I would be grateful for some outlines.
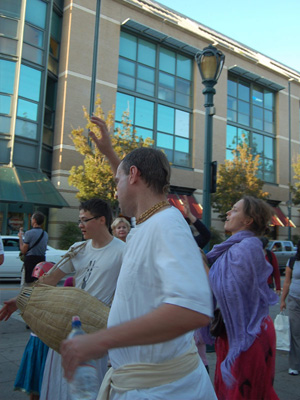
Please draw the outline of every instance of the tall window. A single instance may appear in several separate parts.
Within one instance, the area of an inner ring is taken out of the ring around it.
[[[121,31],[120,44],[117,102],[116,113],[116,124],[120,124],[123,112],[127,111],[138,136],[145,138],[149,137],[154,140],[156,147],[164,150],[170,162],[175,165],[187,167],[191,167],[191,152],[192,146],[190,137],[192,96],[192,59],[160,45]]]
[[[232,152],[244,139],[252,150],[253,155],[260,155],[259,177],[266,182],[274,183],[276,178],[275,173],[275,167],[276,163],[275,156],[275,93],[254,83],[248,82],[236,77],[230,77],[228,81],[227,102],[227,119],[226,158],[231,160],[233,156]]]
[[[39,0],[27,0],[25,17],[24,38],[23,43],[22,58],[41,65],[43,64],[44,50],[44,40],[47,8],[47,4]]]
[[[16,135],[25,137],[31,139],[37,139],[38,110],[40,97],[41,77],[41,71],[22,64],[21,66],[18,99],[16,126]]]

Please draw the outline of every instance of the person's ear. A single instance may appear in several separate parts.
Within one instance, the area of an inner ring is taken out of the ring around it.
[[[137,167],[133,165],[133,166],[130,167],[129,174],[129,181],[131,184],[136,182],[137,180],[140,176],[140,172]]]
[[[99,217],[100,222],[103,226],[104,225],[106,224],[106,220],[105,216],[100,216],[102,217]]]
[[[252,225],[253,221],[253,218],[251,217],[247,217],[246,216],[245,221],[244,223],[247,228],[248,228]]]

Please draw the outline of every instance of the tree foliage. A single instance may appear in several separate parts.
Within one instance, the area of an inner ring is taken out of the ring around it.
[[[244,139],[241,144],[236,146],[236,150],[232,150],[233,156],[233,160],[225,160],[225,163],[219,166],[217,177],[217,189],[212,198],[212,202],[214,210],[219,213],[219,217],[225,220],[226,212],[240,199],[245,195],[249,195],[264,199],[268,199],[269,193],[262,190],[264,183],[257,175],[260,163],[259,155],[253,156],[251,153],[251,149]]]
[[[295,172],[294,178],[296,181],[294,185],[290,187],[293,195],[292,199],[294,204],[296,205],[300,204],[300,157],[298,156],[296,161],[293,163],[292,164],[293,170],[294,168],[294,174]]]
[[[115,197],[116,187],[113,174],[108,161],[98,149],[90,143],[90,141],[84,133],[84,129],[80,127],[72,130],[70,136],[74,144],[76,149],[83,157],[83,164],[78,166],[73,166],[70,171],[69,184],[77,188],[78,192],[75,196],[81,201],[97,197],[107,201],[111,204],[112,208],[116,209],[118,203]],[[132,129],[128,112],[124,112],[122,117],[121,128],[117,127],[111,137],[113,148],[121,160],[127,153],[139,147],[148,147],[152,145],[152,140],[148,138],[144,140],[137,135],[136,131]],[[96,105],[94,115],[99,117],[105,120],[109,130],[111,130],[114,124],[114,107],[108,114],[106,119],[102,109],[100,96],[98,94],[95,104]],[[83,108],[84,116],[87,121],[86,128],[88,130],[94,131],[97,136],[101,136],[100,129],[90,122],[89,114],[84,106]]]

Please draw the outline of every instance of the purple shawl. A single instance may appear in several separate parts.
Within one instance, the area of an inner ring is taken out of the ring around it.
[[[208,261],[212,266],[209,273],[209,278],[212,290],[224,319],[229,343],[229,350],[227,355],[221,366],[222,375],[225,383],[229,386],[235,381],[230,371],[235,359],[244,351],[250,348],[258,334],[260,333],[262,320],[269,315],[269,304],[276,304],[278,301],[278,296],[268,287],[267,280],[272,271],[271,265],[267,263],[262,248],[262,243],[251,231],[245,230],[237,233],[233,235],[223,243],[214,246],[212,250],[207,254]]]

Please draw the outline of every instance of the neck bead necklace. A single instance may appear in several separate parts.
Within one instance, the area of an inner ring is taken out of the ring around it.
[[[170,203],[166,200],[165,200],[156,204],[141,214],[139,218],[137,218],[136,223],[137,225],[147,220],[148,219],[158,211],[163,208],[167,206],[170,206]]]

